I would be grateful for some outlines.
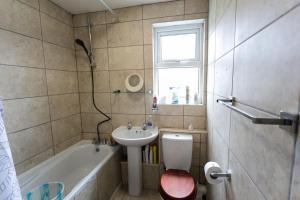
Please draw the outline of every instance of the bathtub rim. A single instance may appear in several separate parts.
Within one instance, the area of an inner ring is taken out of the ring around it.
[[[35,173],[32,172],[43,170],[45,167],[44,171],[50,168],[54,165],[54,161],[58,162],[62,160],[66,157],[74,150],[78,148],[84,148],[84,146],[94,144],[92,144],[92,140],[82,140],[72,145],[66,149],[40,163],[32,168],[24,172],[18,176],[18,181],[21,189],[32,181],[42,175],[39,174],[30,176]],[[99,163],[84,177],[77,183],[75,185],[72,189],[63,199],[64,200],[68,200],[74,196],[84,184],[86,184],[93,176],[97,174],[97,173],[111,157],[115,155],[117,151],[121,148],[120,145],[113,146],[105,145],[101,145],[102,147],[107,148],[110,150],[108,156],[104,156],[106,157]]]

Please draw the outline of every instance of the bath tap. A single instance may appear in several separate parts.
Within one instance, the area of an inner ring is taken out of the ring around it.
[[[96,148],[96,150],[95,148],[96,152],[99,152],[100,151],[99,144],[100,146],[100,141],[98,139],[94,138],[92,142],[92,144],[94,144]]]

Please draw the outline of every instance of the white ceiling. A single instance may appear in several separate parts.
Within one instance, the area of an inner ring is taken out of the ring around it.
[[[99,0],[50,0],[61,7],[65,9],[69,12],[73,14],[77,14],[89,12],[101,11],[106,10],[106,9]],[[108,6],[112,8],[113,9],[127,7],[146,4],[171,1],[169,0],[104,0]]]

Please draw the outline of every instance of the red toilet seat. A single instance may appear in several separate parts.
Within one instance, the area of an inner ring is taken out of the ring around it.
[[[191,200],[195,199],[196,195],[197,192],[195,183],[193,178],[190,173],[187,172],[183,170],[168,169],[162,176],[160,182],[160,193],[163,199],[168,200]]]

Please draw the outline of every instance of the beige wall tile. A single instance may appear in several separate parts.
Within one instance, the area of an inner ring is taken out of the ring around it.
[[[231,113],[230,109],[229,109],[221,104],[220,103],[214,103],[214,112],[212,116],[214,123],[214,128],[227,144],[229,144],[230,125],[230,119]],[[215,95],[214,100],[214,102],[216,102],[216,100],[222,98],[222,97]]]
[[[139,126],[141,127],[145,121],[145,115],[134,115],[118,114],[114,114],[112,115],[112,119],[113,129],[119,128],[117,127],[122,126],[127,126],[128,122],[131,122],[133,126]]]
[[[145,80],[144,75],[144,70],[122,70],[118,71],[111,71],[109,72],[110,76],[110,86],[111,92],[115,91],[116,90],[121,90],[121,92],[127,92],[126,85],[125,87],[125,83],[127,76],[128,76],[133,73],[137,73],[138,74]],[[144,90],[144,88],[143,87],[141,91],[138,92],[143,92]]]
[[[207,91],[208,93],[212,93],[214,92],[215,76],[214,77],[215,73],[214,75],[215,71],[214,73],[215,68],[215,64],[212,64],[208,66],[207,71]]]
[[[108,46],[111,47],[125,46],[132,45],[142,45],[143,43],[143,34],[142,21],[135,21],[131,22],[125,22],[121,23],[109,24],[107,26],[108,42]]]
[[[79,96],[78,94],[62,94],[64,95],[59,95],[49,96],[49,100],[50,112],[51,120],[55,120],[59,119],[78,113],[80,113]]]
[[[39,0],[40,4],[40,10],[45,13],[46,13],[51,16],[69,25],[69,26],[73,26],[72,17],[72,15],[67,12],[67,11],[53,3],[49,0]]]
[[[95,93],[95,102],[98,108],[105,113],[111,113],[110,94],[111,93]],[[81,112],[85,112],[90,113],[90,112],[94,113],[98,113],[98,112],[94,107],[92,100],[92,93],[80,93],[80,104]]]
[[[207,20],[208,18],[208,12],[204,13],[190,14],[185,14],[184,16],[184,20],[192,20],[199,19],[203,19]]]
[[[300,142],[300,136],[299,132],[300,130],[298,130],[298,135],[296,144],[295,157],[293,173],[293,176],[291,188],[291,198],[292,200],[296,200],[300,198],[299,190],[300,186],[300,178],[299,174],[300,170]]]
[[[236,24],[236,44],[238,44],[246,39],[250,36],[258,31],[262,28],[267,25],[275,19],[279,17],[300,2],[297,0],[283,1],[277,0],[269,1],[265,0],[261,1],[257,0],[250,1],[244,0],[237,0]]]
[[[143,47],[141,46],[133,46],[129,47],[123,47],[113,48],[109,48],[109,68],[110,70],[125,69],[143,69],[144,67],[143,54]]]
[[[47,79],[48,89],[48,94],[51,95],[57,94],[72,93],[78,92],[78,85],[77,78],[77,74],[76,72],[72,72],[53,70],[46,70]]]
[[[153,68],[153,55],[152,51],[153,53],[152,45],[144,45],[144,60],[145,68]]]
[[[235,23],[235,18],[236,0],[230,0],[230,3],[224,13],[224,14],[220,20],[216,27],[216,59],[220,58],[220,57],[226,53],[234,47],[234,43]]]
[[[240,164],[239,162],[231,152],[230,155],[229,161],[230,169],[233,171],[231,179],[229,183],[228,196],[228,198],[233,199],[238,199],[241,197],[246,200],[251,200],[255,199],[260,200],[264,200],[265,198],[252,181],[250,177],[247,174],[247,173]]]
[[[299,3],[299,1],[282,2],[270,1],[251,1],[237,0],[236,11],[228,14],[233,7],[234,0],[217,1],[216,7],[214,1],[210,1],[210,43],[209,62],[213,67],[214,55],[214,30],[215,19],[218,24],[216,32],[216,49],[218,58],[233,47],[233,38],[235,38],[235,45],[242,45],[235,48],[234,72],[232,80],[233,65],[228,64],[233,62],[231,52],[215,64],[215,73],[212,66],[209,74],[215,74],[215,85],[214,89],[212,78],[209,78],[209,91],[227,97],[232,93],[239,101],[258,109],[236,104],[240,108],[254,115],[265,117],[271,117],[268,113],[278,114],[282,109],[298,113],[299,103],[297,93],[293,92],[299,90],[299,84],[294,75],[299,73],[298,68],[288,66],[297,66],[296,55],[299,40],[296,33],[300,31],[297,20],[299,13],[299,7],[289,11],[292,7]],[[211,187],[212,198],[221,198],[234,199],[242,197],[245,199],[279,199],[298,198],[293,193],[293,186],[288,180],[292,175],[293,164],[295,136],[275,126],[256,125],[236,113],[232,112],[220,105],[215,103],[216,98],[212,99],[213,94],[208,94],[210,109],[214,110],[214,114],[210,111],[208,115],[209,133],[209,150],[214,149],[219,139],[225,140],[230,137],[230,168],[235,171],[229,183],[224,187],[215,186]],[[236,14],[236,33],[234,33],[234,25],[229,18],[233,19]],[[221,160],[223,156],[215,154],[216,158]],[[297,185],[296,175],[291,179],[296,180],[293,184]],[[218,136],[211,139],[212,133]],[[260,113],[259,109],[267,111]]]
[[[86,27],[76,27],[78,28],[74,28],[74,39],[79,39],[83,41],[87,49],[88,48],[89,50],[90,46],[89,37],[88,31],[88,28]],[[75,43],[75,46],[76,50],[83,50],[81,46],[80,46]]]
[[[196,134],[192,134],[193,138],[193,142],[196,143],[200,143],[201,139],[200,141],[200,137],[201,135],[197,133]],[[200,154],[200,151],[199,152]]]
[[[42,68],[44,67],[43,53],[42,46],[42,42],[38,40],[27,37],[17,34],[8,31],[0,30],[0,37],[2,42],[0,44],[0,52],[1,50],[0,58],[0,62],[3,64],[13,65],[26,66]]]
[[[233,64],[233,51],[231,51],[215,63],[214,74],[215,77],[213,78],[215,79],[214,90],[215,94],[217,94],[227,98],[231,96],[232,92],[232,84]]]
[[[199,165],[200,151],[200,144],[199,142],[195,142],[194,140],[194,136],[193,138],[193,142],[192,147],[193,148],[192,153],[192,157],[193,159],[198,158],[195,160],[199,160],[198,161],[197,165]]]
[[[188,129],[189,125],[192,124],[194,129],[206,129],[206,118],[204,117],[188,116],[184,116],[184,128],[187,129]]]
[[[153,69],[145,69],[145,93],[149,93],[151,91],[152,93],[153,89]]]
[[[212,64],[215,60],[215,54],[216,48],[215,50],[216,46],[215,47],[216,43],[216,35],[214,31],[209,37],[208,40],[208,64]]]
[[[94,69],[95,71],[100,70],[108,70],[108,54],[107,49],[95,49],[93,52],[94,57],[94,61],[96,65],[96,66]],[[89,60],[86,54],[83,50],[78,50],[76,51],[77,67],[78,71],[89,71],[91,70]]]
[[[28,97],[38,96],[42,96],[47,94],[47,87],[45,74],[45,70],[41,69],[37,69],[24,67],[20,67],[8,66],[0,65],[0,97],[3,99],[8,99]]]
[[[207,127],[208,133],[207,140],[208,140],[207,144],[208,146],[207,151],[207,155],[209,160],[212,160],[212,156],[213,138],[213,122],[212,118],[213,110],[213,105],[214,101],[213,94],[208,93],[207,96],[207,102],[208,100],[207,109]]]
[[[82,139],[85,140],[92,140],[97,138],[97,133],[82,133]],[[101,136],[104,135],[103,133]]]
[[[199,176],[200,170],[199,166],[192,166],[191,169],[191,173],[194,179],[200,183],[199,180]]]
[[[208,0],[185,0],[185,14],[189,14],[198,13],[208,12],[208,8],[209,4]]]
[[[36,38],[41,39],[41,30],[39,13],[37,10],[15,0],[5,0],[0,3],[0,27],[6,29],[26,35]]]
[[[235,0],[224,0],[222,1],[216,1],[215,16],[216,24],[220,23],[219,22],[222,18],[228,8],[233,1],[237,1]]]
[[[99,11],[101,12],[95,12],[90,14],[90,17],[91,23],[95,25],[104,24],[106,23],[105,14],[105,12],[103,11]]]
[[[107,33],[106,26],[104,25],[99,25],[92,27],[92,44],[93,48],[106,48],[108,43],[107,38]]]
[[[202,145],[203,144],[207,144],[208,137],[208,133],[206,132],[202,132],[201,134],[200,132],[200,137]]]
[[[41,16],[42,30],[43,38],[45,41],[59,45],[73,49],[74,47],[74,41],[73,28],[61,22],[56,20],[49,16],[42,13],[41,12]]]
[[[280,199],[288,199],[289,193],[290,176],[292,175],[293,154],[294,150],[295,135],[288,133],[277,126],[255,125],[251,121],[236,113],[232,112],[231,122],[230,147],[234,154],[244,167],[253,181],[260,189],[264,194],[266,198],[271,199],[277,198]],[[236,105],[246,111],[254,114],[260,116],[261,113],[247,107]]]
[[[208,22],[209,26],[208,32],[209,36],[214,32],[215,32],[215,26],[216,22],[215,24],[216,16],[216,6],[217,0],[209,0],[209,18]]]
[[[206,106],[202,105],[184,105],[183,110],[185,116],[201,116],[205,117],[206,115]]]
[[[37,97],[35,98],[31,98],[19,99],[9,100],[3,101],[4,109],[5,113],[4,118],[6,129],[8,133],[17,131],[35,126],[46,122],[50,121],[48,102],[48,98],[46,97]]]
[[[144,44],[152,44],[152,26],[154,23],[167,22],[172,21],[176,21],[183,20],[184,18],[184,16],[183,16],[179,15],[181,16],[177,16],[169,17],[159,18],[143,20],[143,26],[144,40]]]
[[[104,25],[95,25],[97,26],[93,26],[91,30],[92,38],[92,44],[93,48],[106,48],[107,46],[107,39],[106,26]],[[88,27],[80,27],[74,29],[74,36],[76,39],[80,39],[83,40],[87,48],[91,47],[90,46],[89,36],[88,31]],[[76,45],[76,49],[78,49],[82,50],[82,47]]]
[[[179,15],[183,15],[184,13],[184,1],[180,0],[182,1],[175,1],[157,4],[153,4],[145,5],[143,7],[143,19],[155,18],[162,17],[172,16]]]
[[[98,25],[105,24],[105,12],[103,11],[100,12],[88,13],[73,15],[73,21],[74,27],[77,27],[88,26],[88,17],[90,17],[91,23],[93,25]]]
[[[34,8],[39,9],[39,1],[37,0],[19,0],[19,1],[24,3],[28,5],[33,7]]]
[[[87,26],[87,22],[88,18],[87,19],[88,15],[85,13],[83,14],[79,14],[73,15],[72,19],[73,21],[73,25],[75,28],[85,26]]]
[[[70,139],[71,138],[77,136],[81,134],[81,123],[80,114],[76,114],[66,118],[54,121],[51,122],[53,138],[54,145],[58,144]]]
[[[145,114],[145,97],[143,93],[121,93],[119,94],[113,94],[111,95],[111,99],[112,113],[117,114]]]
[[[74,50],[62,47],[52,44],[45,42],[43,44],[44,49],[45,63],[47,69],[56,69],[72,71],[76,71],[75,55],[75,51]]]
[[[94,78],[95,92],[108,92],[110,91],[109,86],[109,72],[107,71],[97,71],[95,72],[94,73]],[[79,91],[82,92],[92,92],[91,73],[92,72],[80,72],[78,73]]]
[[[22,162],[36,155],[45,151],[51,147],[52,145],[51,128],[50,123],[49,123],[34,127],[26,130],[11,134],[8,135],[10,146],[15,164],[17,164]]]
[[[227,145],[225,141],[220,137],[218,133],[214,131],[213,134],[213,147],[212,151],[213,155],[212,157],[213,161],[217,162],[220,166],[221,168],[225,170],[228,169],[228,164],[229,166],[228,159],[229,155],[228,154],[229,150]]]
[[[76,136],[62,143],[56,145],[55,148],[55,154],[57,154],[66,149],[74,144],[78,143],[81,139],[81,138],[80,134],[79,136]]]
[[[152,111],[152,95],[147,95],[146,107],[147,109],[147,114],[162,115],[183,115],[183,105],[172,105],[162,104],[158,105],[158,110],[155,112]]]
[[[183,116],[168,116],[158,115],[154,115],[153,118],[154,125],[159,127],[162,128],[183,128]]]
[[[300,16],[299,14],[300,8],[298,7],[266,29],[250,39],[241,46],[235,50],[235,64],[234,75],[233,94],[239,101],[247,103],[249,105],[277,114],[282,110],[293,113],[297,113],[299,110],[299,93],[294,91],[299,91],[300,87],[299,77],[300,71],[299,65],[298,52],[297,50],[300,44],[300,36],[294,33],[300,32],[300,25],[296,19]]]
[[[42,162],[48,159],[54,155],[53,149],[52,148],[45,151],[43,152],[15,166],[16,167],[16,171],[18,175],[32,168]]]
[[[72,92],[73,87],[76,88],[74,92],[78,93],[78,84],[75,59],[72,22],[72,16],[64,10],[47,0],[8,0],[1,3],[0,27],[11,31],[0,30],[0,39],[1,37],[0,49],[1,53],[0,58],[0,73],[3,77],[0,78],[5,83],[0,83],[1,98],[8,99],[4,101],[6,127],[9,134],[9,140],[13,149],[17,172],[19,174],[33,167],[53,155],[54,147],[52,143],[52,137],[49,108],[48,95],[47,91],[49,88],[49,93]],[[72,112],[76,109],[78,114],[80,111],[78,94],[74,94],[77,98],[77,105],[73,105],[74,98],[61,102],[59,98],[51,97],[52,103],[51,111],[59,117],[69,114],[70,108],[67,104],[71,100]],[[76,124],[79,128],[77,134],[81,134],[81,127],[80,116],[78,115]],[[61,131],[66,132],[77,126],[68,127],[63,130],[64,127],[54,126]],[[46,70],[37,68],[44,68],[44,61],[48,69],[58,69],[62,71],[48,70],[48,77],[46,77]],[[41,6],[41,13],[39,13],[39,2]],[[63,148],[68,145],[62,144]],[[69,73],[64,71],[75,71]],[[47,89],[47,79],[49,84]],[[49,43],[55,43],[55,45]]]
[[[133,7],[130,7],[118,9],[115,9],[116,15],[112,15],[110,12],[106,11],[106,23],[124,22],[128,21],[141,20],[142,18],[142,6],[137,6]]]
[[[82,130],[83,132],[96,133],[97,131],[97,124],[102,121],[106,119],[108,119],[107,118],[100,114],[96,113],[83,113],[81,114],[82,126]],[[101,134],[105,134],[113,132],[112,131],[112,126],[111,121],[110,121],[101,125],[99,130]]]

